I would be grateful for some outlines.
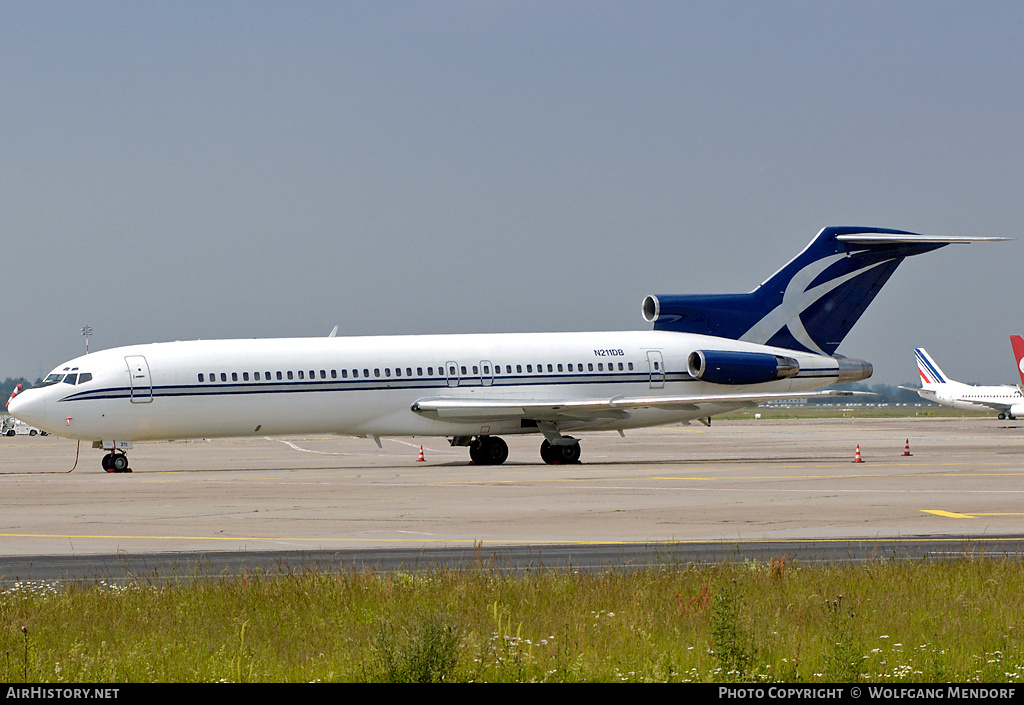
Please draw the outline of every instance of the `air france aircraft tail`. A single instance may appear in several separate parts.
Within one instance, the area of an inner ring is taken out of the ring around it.
[[[856,227],[828,227],[821,230],[806,248],[768,280],[748,294],[647,296],[643,304],[643,315],[656,329],[715,336],[813,353],[831,355],[904,258],[931,251],[952,243],[977,241],[983,238],[931,238],[900,230]]]
[[[915,348],[914,352],[923,387],[930,388],[952,382],[942,371],[941,369],[923,348]]]

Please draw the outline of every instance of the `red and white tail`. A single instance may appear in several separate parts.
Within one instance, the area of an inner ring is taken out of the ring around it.
[[[1019,335],[1014,334],[1010,336],[1012,346],[1017,365],[1017,368],[1021,378],[1022,385],[1024,385],[1024,339]]]
[[[7,401],[6,405],[8,408],[11,402],[22,390],[22,385],[18,384],[12,391],[11,395]]]

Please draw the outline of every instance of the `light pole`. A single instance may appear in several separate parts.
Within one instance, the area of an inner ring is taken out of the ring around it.
[[[90,325],[85,325],[81,330],[82,335],[86,337],[86,354],[89,354],[89,337],[92,333],[92,329]]]

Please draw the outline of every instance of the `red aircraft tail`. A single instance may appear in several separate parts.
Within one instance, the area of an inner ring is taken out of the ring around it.
[[[1022,384],[1024,386],[1024,339],[1019,335],[1011,335],[1010,338]]]

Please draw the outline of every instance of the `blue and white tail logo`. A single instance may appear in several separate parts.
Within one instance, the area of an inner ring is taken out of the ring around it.
[[[933,385],[946,384],[949,380],[939,367],[923,348],[915,348],[914,352],[923,386],[924,385]]]
[[[822,230],[803,251],[765,282],[748,294],[648,296],[644,303],[644,315],[656,329],[705,334],[802,351],[831,355],[905,257],[925,253],[955,242],[968,242],[984,238],[933,238],[897,230],[849,227],[829,227]]]

